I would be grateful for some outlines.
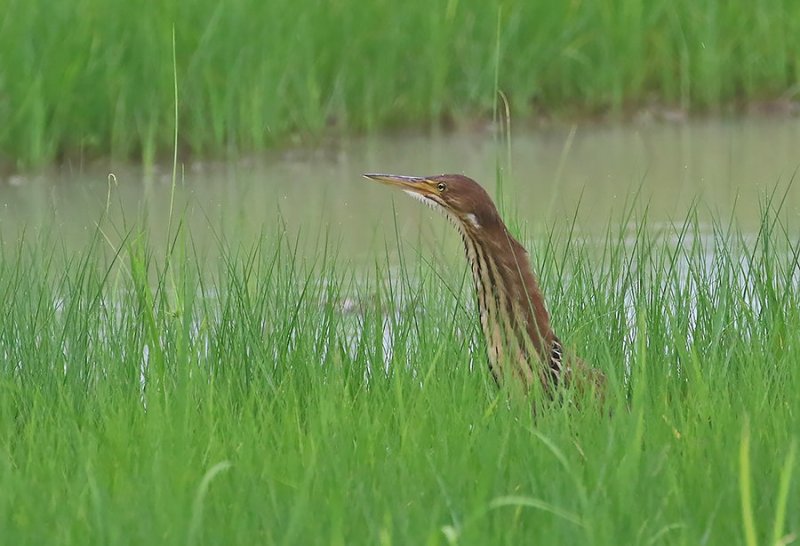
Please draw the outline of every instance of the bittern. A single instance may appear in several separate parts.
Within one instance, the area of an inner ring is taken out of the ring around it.
[[[461,234],[474,281],[482,331],[485,336],[490,370],[498,385],[503,385],[509,378],[519,381],[526,392],[530,391],[538,380],[547,395],[553,396],[560,386],[573,385],[579,390],[602,389],[604,382],[603,374],[572,355],[568,355],[550,325],[550,319],[541,290],[531,268],[526,250],[510,233],[488,193],[477,182],[463,175],[454,174],[420,177],[385,174],[364,174],[365,177],[400,189],[411,196],[444,213]]]

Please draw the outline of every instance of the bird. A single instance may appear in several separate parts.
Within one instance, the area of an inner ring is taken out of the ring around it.
[[[486,190],[474,180],[461,174],[444,174],[432,176],[410,176],[391,174],[365,173],[363,177],[399,189],[445,215],[460,233],[474,283],[481,328],[485,338],[490,372],[499,387],[512,382],[528,393],[535,389],[553,399],[561,388],[572,387],[581,392],[592,391],[602,398],[606,380],[604,374],[571,353],[567,353],[551,326],[550,318],[540,286],[532,270],[527,252],[521,243],[511,234]]]

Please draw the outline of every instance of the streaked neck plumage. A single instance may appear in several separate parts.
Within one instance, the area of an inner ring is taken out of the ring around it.
[[[537,380],[546,385],[553,383],[553,371],[560,371],[561,347],[550,326],[550,320],[539,285],[532,272],[526,250],[509,232],[492,203],[479,216],[474,214],[465,222],[454,222],[461,233],[467,257],[469,261],[476,290],[481,325],[486,341],[491,370],[498,383],[502,383],[505,375],[512,374],[528,388]],[[557,352],[558,370],[554,370],[553,356]]]

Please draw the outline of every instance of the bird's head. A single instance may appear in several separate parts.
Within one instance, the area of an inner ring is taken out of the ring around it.
[[[453,174],[420,177],[385,174],[363,174],[365,178],[371,179],[400,189],[430,206],[443,212],[460,228],[472,233],[484,231],[496,227],[500,221],[497,210],[489,195],[477,182],[463,175]]]

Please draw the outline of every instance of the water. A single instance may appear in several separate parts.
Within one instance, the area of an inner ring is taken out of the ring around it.
[[[229,246],[253,247],[261,236],[274,237],[275,231],[285,231],[293,242],[297,236],[310,256],[325,243],[335,247],[340,261],[365,267],[395,254],[398,235],[404,246],[418,247],[431,263],[452,265],[457,278],[463,277],[465,266],[459,240],[450,225],[429,209],[388,188],[360,178],[363,171],[408,174],[465,173],[484,183],[497,198],[496,173],[499,164],[505,180],[500,206],[515,227],[533,238],[555,221],[567,226],[573,217],[581,234],[603,234],[609,224],[619,220],[629,203],[636,202],[638,212],[646,207],[651,227],[682,221],[694,203],[699,203],[701,212],[726,218],[732,213],[745,231],[757,229],[761,203],[772,190],[787,191],[784,211],[791,219],[800,213],[800,186],[789,184],[800,164],[800,119],[751,118],[621,126],[581,125],[534,130],[515,130],[509,149],[489,130],[421,136],[412,134],[348,140],[313,151],[297,150],[269,153],[256,159],[227,164],[195,162],[181,165],[175,197],[173,223],[183,218],[201,257],[214,256],[220,238]],[[0,245],[12,247],[21,236],[32,240],[39,229],[63,240],[64,247],[80,250],[91,237],[108,206],[108,217],[101,222],[112,244],[122,238],[127,226],[143,222],[149,227],[152,245],[166,244],[172,196],[171,167],[161,167],[150,173],[124,166],[107,169],[70,167],[54,173],[10,177],[0,184]],[[388,321],[383,333],[384,365],[391,361],[393,335]],[[339,303],[344,314],[359,307],[358,295],[348,295]],[[357,321],[348,335],[352,352],[361,334]],[[627,331],[637,331],[631,303]]]
[[[651,225],[682,220],[695,200],[703,210],[725,217],[735,210],[736,220],[746,229],[756,229],[761,199],[774,188],[783,193],[800,164],[800,119],[755,118],[619,125],[582,124],[532,130],[514,127],[510,150],[488,128],[436,135],[409,134],[346,140],[313,151],[295,150],[275,152],[234,164],[192,162],[180,166],[175,208],[186,221],[195,241],[213,247],[215,237],[253,245],[260,233],[283,229],[315,248],[325,236],[349,262],[367,263],[398,235],[405,241],[439,241],[451,227],[426,208],[385,187],[361,179],[361,172],[389,172],[405,174],[465,173],[480,181],[496,196],[495,173],[499,164],[506,179],[500,208],[528,233],[535,233],[560,218],[576,218],[578,229],[585,233],[602,232],[610,222],[619,217],[637,192],[640,211],[646,203]],[[144,217],[155,238],[165,237],[169,216],[171,165],[148,174],[131,167],[97,168],[71,165],[56,173],[8,176],[0,185],[0,232],[5,246],[16,241],[23,232],[55,227],[68,246],[85,244],[107,204],[109,171],[118,180],[111,193],[111,220],[116,227]],[[788,191],[785,209],[790,218],[800,212],[800,188],[796,183]]]

